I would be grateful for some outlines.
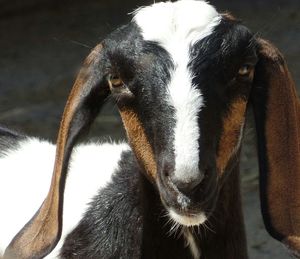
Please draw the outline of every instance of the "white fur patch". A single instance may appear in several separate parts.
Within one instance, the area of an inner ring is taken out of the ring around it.
[[[55,146],[47,142],[32,138],[23,142],[18,150],[10,151],[6,157],[0,158],[0,204],[1,208],[0,223],[0,251],[4,251],[11,240],[14,236],[34,214],[38,210],[48,191],[50,184],[54,162]],[[78,223],[92,198],[111,180],[111,176],[118,167],[118,162],[122,152],[129,149],[128,144],[102,144],[98,143],[81,145],[75,148],[73,153],[66,185],[63,218],[63,231],[61,240],[53,252],[45,258],[56,258],[66,236]]]
[[[190,249],[192,255],[194,259],[200,259],[201,253],[200,249],[196,243],[195,239],[193,235],[190,231],[189,229],[188,229],[184,231],[184,236],[186,240],[186,242]]]
[[[204,223],[207,219],[207,218],[204,213],[201,213],[193,215],[185,216],[187,215],[181,215],[172,209],[169,209],[169,216],[176,222],[184,226],[197,226]]]
[[[172,72],[171,80],[168,87],[170,95],[167,97],[167,101],[175,107],[176,112],[175,141],[174,145],[175,149],[175,178],[180,181],[188,183],[200,177],[199,166],[199,144],[200,130],[198,124],[198,114],[204,104],[200,90],[195,87],[192,82],[193,75],[188,66],[191,60],[190,53],[190,47],[196,42],[211,34],[213,29],[220,21],[220,16],[214,7],[203,1],[184,0],[186,1],[158,3],[151,6],[138,9],[135,14],[134,19],[141,29],[143,37],[146,40],[157,42],[168,51],[174,62],[175,68]]]

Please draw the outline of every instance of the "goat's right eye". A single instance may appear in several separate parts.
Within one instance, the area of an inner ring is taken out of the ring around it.
[[[120,76],[112,74],[113,75],[110,75],[108,79],[109,85],[111,89],[114,88],[118,88],[124,86],[124,82],[123,81],[120,77]]]
[[[110,74],[107,79],[112,96],[114,96],[118,102],[119,103],[121,103],[128,100],[133,98],[134,96],[127,86],[118,74]]]

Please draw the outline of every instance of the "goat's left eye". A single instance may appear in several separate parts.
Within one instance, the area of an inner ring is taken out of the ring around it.
[[[243,64],[245,65],[241,66],[238,72],[238,74],[242,76],[246,76],[249,75],[253,67],[252,66],[248,64]]]

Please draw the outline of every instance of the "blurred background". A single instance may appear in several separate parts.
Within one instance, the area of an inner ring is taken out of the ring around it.
[[[93,46],[100,42],[106,35],[120,25],[128,22],[132,18],[128,14],[139,6],[151,4],[154,0],[128,0],[124,1],[112,0],[108,1],[102,0],[0,0],[0,124],[36,136],[55,141],[62,111],[67,97],[79,68]],[[210,3],[216,6],[220,12],[228,11],[241,20],[254,32],[272,41],[284,54],[297,85],[300,86],[300,0],[211,0]],[[242,188],[246,225],[247,229],[249,254],[251,259],[288,258],[287,253],[281,244],[271,239],[264,229],[260,214],[260,207],[258,193],[258,168],[255,155],[254,132],[252,123],[248,123],[244,143],[242,159]],[[95,137],[118,139],[124,139],[124,133],[118,113],[113,104],[108,103],[101,114],[97,119],[88,138]]]

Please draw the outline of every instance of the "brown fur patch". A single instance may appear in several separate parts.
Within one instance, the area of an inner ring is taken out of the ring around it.
[[[221,174],[225,171],[226,166],[234,152],[239,140],[241,131],[245,118],[246,105],[246,101],[241,98],[232,103],[227,117],[223,119],[223,129],[222,134],[220,140],[217,159],[217,166],[218,170]]]
[[[286,238],[283,242],[294,256],[297,258],[299,258],[300,256],[300,237],[296,236],[290,236]]]
[[[256,69],[256,82],[267,89],[266,108],[261,106],[259,102],[255,102],[259,97],[253,97],[255,115],[265,111],[265,121],[256,120],[256,124],[263,125],[265,142],[260,143],[265,144],[266,152],[259,154],[267,165],[266,170],[261,172],[263,177],[261,183],[263,197],[262,198],[262,206],[264,213],[264,219],[268,226],[268,230],[273,237],[284,242],[292,251],[300,253],[300,150],[300,106],[296,91],[295,85],[282,55],[272,44],[267,41],[259,39],[259,62]],[[257,90],[257,94],[260,94],[260,90]]]
[[[139,162],[141,162],[145,169],[148,176],[153,180],[157,179],[156,178],[157,169],[153,151],[142,126],[136,113],[131,109],[124,109],[119,111],[120,112],[127,134],[130,143],[133,148]]]
[[[98,55],[101,50],[102,50],[103,46],[101,43],[97,45],[96,45],[86,59],[85,58],[84,65],[90,65],[93,61],[94,63],[95,59]]]
[[[264,56],[265,57],[270,61],[276,62],[278,66],[279,64],[284,65],[285,65],[284,58],[283,56],[277,48],[268,41],[260,38],[260,39],[257,40],[260,45],[260,50],[259,48],[260,55]]]
[[[237,21],[237,19],[229,12],[224,12],[226,13],[222,13],[222,16],[230,21]]]
[[[267,186],[267,195],[268,207],[272,220],[272,225],[281,233],[286,236],[291,235],[299,238],[293,238],[295,244],[298,242],[297,250],[299,251],[300,245],[300,198],[300,178],[299,174],[300,168],[300,142],[299,138],[300,134],[299,111],[299,101],[295,90],[295,86],[290,74],[280,52],[266,41],[261,41],[263,47],[261,53],[266,57],[265,61],[269,64],[265,68],[265,78],[268,82],[269,92],[269,96],[267,106],[266,133],[268,161],[268,169],[269,167]]]

